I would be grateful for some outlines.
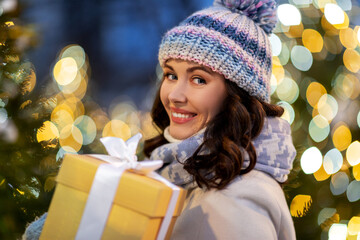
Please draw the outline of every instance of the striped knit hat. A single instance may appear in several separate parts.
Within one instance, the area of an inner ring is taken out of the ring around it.
[[[274,0],[215,0],[212,7],[196,12],[165,34],[160,45],[159,56],[160,65],[163,66],[166,60],[171,59],[181,59],[195,62],[208,67],[221,74],[227,79],[236,83],[238,86],[257,98],[266,102],[270,102],[270,83],[272,67],[272,59],[271,46],[268,37],[276,23],[276,9]]]

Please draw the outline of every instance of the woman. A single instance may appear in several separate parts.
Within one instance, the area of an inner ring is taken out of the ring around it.
[[[236,1],[215,0],[213,7],[194,13],[179,25],[166,33],[162,40],[159,52],[159,61],[164,73],[163,78],[152,109],[152,116],[155,124],[160,130],[160,135],[145,142],[145,154],[153,159],[164,159],[164,166],[160,171],[161,175],[189,191],[183,211],[177,221],[173,231],[172,239],[295,239],[294,226],[280,184],[286,180],[296,153],[291,139],[289,123],[279,118],[284,111],[280,106],[270,104],[271,48],[268,37],[276,23],[275,1],[269,0],[252,2],[244,0]]]
[[[172,182],[188,190],[188,194],[182,214],[178,218],[172,234],[172,239],[295,239],[295,231],[285,198],[279,183],[285,182],[290,171],[296,153],[291,139],[290,126],[286,121],[279,118],[284,111],[280,106],[270,104],[271,48],[268,37],[276,23],[275,1],[271,0],[237,1],[215,0],[214,6],[195,13],[187,18],[178,26],[167,32],[162,40],[159,52],[159,61],[164,73],[160,88],[156,96],[152,111],[153,121],[160,130],[160,135],[145,142],[144,153],[152,159],[161,159],[165,162],[159,173]],[[46,214],[27,228],[26,236],[30,239],[30,233],[39,236]]]

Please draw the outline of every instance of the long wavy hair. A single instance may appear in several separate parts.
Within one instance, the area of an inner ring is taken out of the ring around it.
[[[204,140],[191,157],[184,162],[184,169],[193,176],[199,187],[222,189],[228,185],[233,179],[239,175],[250,172],[255,166],[257,158],[255,148],[251,141],[259,135],[263,127],[265,117],[270,117],[281,116],[284,111],[282,107],[261,101],[250,95],[239,87],[233,82],[227,80],[225,81],[227,96],[218,114],[208,122],[204,135]],[[149,157],[154,149],[168,142],[163,135],[163,131],[170,124],[170,120],[164,107],[160,99],[160,87],[155,98],[151,114],[154,124],[160,131],[160,135],[145,141],[144,148],[144,154]],[[243,169],[244,157],[244,151],[246,151],[249,159],[249,165]],[[199,154],[204,147],[209,150],[207,155]]]

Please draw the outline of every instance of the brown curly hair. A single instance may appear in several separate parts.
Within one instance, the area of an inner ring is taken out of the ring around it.
[[[184,169],[193,176],[199,187],[205,186],[208,189],[213,188],[222,189],[228,185],[236,176],[247,173],[253,169],[256,163],[257,156],[252,140],[260,134],[266,116],[273,117],[282,115],[284,111],[282,107],[261,101],[250,95],[239,87],[233,82],[227,80],[225,81],[227,96],[218,114],[208,122],[204,135],[204,140],[191,157],[184,162]],[[157,92],[151,113],[154,125],[161,131],[159,136],[146,140],[144,146],[144,154],[149,157],[154,149],[168,142],[163,135],[163,131],[171,123],[166,111],[160,100],[160,88]],[[242,169],[244,158],[244,154],[241,149],[246,151],[249,157],[250,162],[248,166]],[[204,155],[199,154],[203,147],[209,150],[209,153]]]

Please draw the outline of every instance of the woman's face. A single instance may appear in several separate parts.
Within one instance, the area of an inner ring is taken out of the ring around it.
[[[161,102],[165,108],[170,119],[170,124],[169,131],[172,137],[179,139],[185,139],[193,135],[205,127],[208,122],[218,113],[227,95],[226,90],[224,77],[208,68],[193,62],[171,59],[166,62],[163,68],[164,76],[163,82],[161,86],[160,93]]]

